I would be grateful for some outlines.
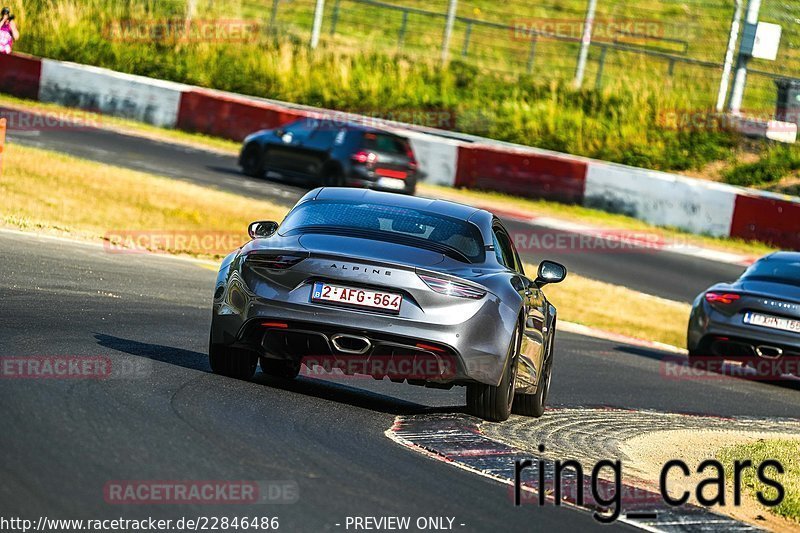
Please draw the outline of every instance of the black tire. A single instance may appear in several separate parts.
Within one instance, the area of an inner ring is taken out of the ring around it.
[[[518,353],[521,339],[519,325],[514,331],[506,359],[506,365],[500,385],[496,386],[476,383],[467,385],[467,408],[469,413],[473,415],[488,421],[501,422],[507,420],[511,414],[515,387]]]
[[[513,412],[520,415],[537,418],[541,417],[544,413],[552,376],[553,350],[553,341],[551,337],[548,343],[547,353],[545,355],[542,374],[540,378],[539,386],[534,394],[516,394],[513,405]]]
[[[299,373],[301,368],[301,364],[292,360],[282,360],[265,358],[263,356],[259,358],[262,372],[268,375],[275,377],[287,379],[294,379]]]
[[[263,155],[260,147],[254,144],[249,144],[244,150],[241,157],[241,164],[243,173],[251,177],[258,178],[262,178],[265,174],[263,162]]]
[[[255,372],[258,361],[257,354],[248,350],[233,348],[215,344],[210,344],[209,349],[209,361],[212,372],[229,377],[244,380],[248,380],[252,378]]]

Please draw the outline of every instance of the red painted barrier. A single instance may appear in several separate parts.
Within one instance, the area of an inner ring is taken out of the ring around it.
[[[527,151],[484,146],[459,147],[455,186],[489,190],[535,198],[542,198],[569,203],[582,203],[588,165],[582,161],[537,154]]]
[[[800,250],[800,203],[769,196],[743,195],[739,194],[736,199],[731,228],[731,236],[745,239],[771,243],[786,249]]]
[[[260,102],[213,91],[197,89],[183,93],[181,100],[176,128],[184,131],[197,132],[239,141],[252,132],[262,129],[274,128],[305,116],[306,113],[267,103]]]
[[[12,54],[10,55],[0,55],[0,92],[7,93],[19,97],[37,100],[39,91],[41,72],[41,59],[36,57],[20,54]]]

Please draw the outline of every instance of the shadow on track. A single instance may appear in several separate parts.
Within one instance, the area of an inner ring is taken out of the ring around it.
[[[734,363],[726,362],[722,368],[730,374],[719,374],[713,373],[715,379],[735,379],[747,381],[753,381],[783,388],[790,390],[800,391],[800,378],[787,377],[776,379],[759,378],[752,370],[743,373]],[[678,355],[657,350],[633,346],[621,345],[614,348],[614,350],[624,353],[630,354],[665,363],[682,364],[688,365],[688,359],[684,356]],[[699,376],[686,379],[700,380]]]
[[[280,379],[268,376],[259,371],[251,380],[243,383],[251,383],[326,400],[393,415],[408,415],[428,413],[462,413],[466,409],[462,406],[440,407],[435,408],[370,391],[322,379],[299,377],[293,380]],[[99,333],[93,333],[97,343],[102,347],[135,356],[210,373],[207,354],[163,345],[142,342]],[[219,376],[214,376],[218,379],[236,380]]]

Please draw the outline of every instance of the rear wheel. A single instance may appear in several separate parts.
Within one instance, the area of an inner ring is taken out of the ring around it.
[[[520,330],[518,325],[514,331],[506,359],[506,366],[500,384],[495,386],[478,383],[467,385],[467,407],[470,414],[491,421],[504,421],[508,419],[511,413],[514,396],[519,345],[520,345]]]
[[[260,361],[261,371],[268,375],[280,378],[293,379],[299,374],[301,364],[292,360],[287,360],[271,359],[261,356]]]
[[[251,351],[238,348],[233,348],[221,345],[214,344],[210,344],[209,349],[209,361],[211,368],[214,373],[238,379],[247,380],[253,377],[258,361],[257,355]]]
[[[535,394],[517,394],[514,400],[513,407],[513,412],[516,414],[538,418],[544,414],[546,402],[550,386],[552,374],[553,350],[552,351],[553,344],[551,336],[545,356],[539,383]]]
[[[249,176],[257,178],[263,177],[264,173],[264,169],[262,161],[262,153],[260,148],[254,144],[246,146],[241,158],[242,169],[243,173]]]

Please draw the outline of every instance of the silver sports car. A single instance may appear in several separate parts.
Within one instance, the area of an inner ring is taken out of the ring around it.
[[[212,371],[240,379],[252,378],[259,360],[263,373],[284,378],[295,378],[302,369],[358,375],[439,388],[466,385],[469,412],[486,420],[506,420],[512,411],[529,416],[542,416],[550,383],[557,312],[541,291],[545,284],[563,281],[567,270],[556,262],[542,261],[536,279],[527,277],[510,235],[499,220],[487,211],[455,203],[359,189],[318,188],[305,195],[281,222],[254,222],[248,228],[252,241],[224,258],[215,285],[209,354]]]

